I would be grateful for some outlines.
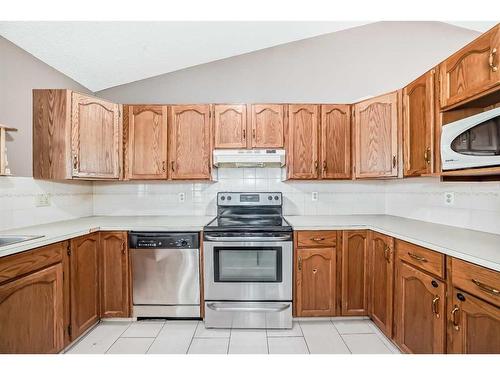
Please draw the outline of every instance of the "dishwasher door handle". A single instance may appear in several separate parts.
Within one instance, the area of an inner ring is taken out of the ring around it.
[[[262,306],[257,305],[251,306],[246,306],[239,303],[207,303],[207,307],[212,310],[222,312],[260,312],[264,313],[279,312],[286,310],[291,307],[291,303],[282,303],[262,304]]]

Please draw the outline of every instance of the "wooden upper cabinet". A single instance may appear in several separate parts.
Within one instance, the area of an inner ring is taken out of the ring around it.
[[[284,106],[280,104],[253,104],[251,107],[251,111],[250,115],[251,119],[252,137],[251,146],[254,148],[284,148]]]
[[[167,123],[167,106],[145,105],[132,105],[128,106],[124,106],[124,115],[125,153],[125,177],[128,179],[165,179],[168,177],[167,168],[167,149],[168,141],[167,136],[168,132]]]
[[[211,179],[211,133],[210,129],[211,111],[211,105],[176,105],[171,108],[169,160],[170,158],[170,175],[172,179]]]
[[[439,280],[402,261],[397,258],[396,269],[396,278],[394,307],[395,311],[395,340],[401,349],[407,353],[424,354],[445,353],[445,323],[446,319],[445,308],[446,285]]]
[[[367,266],[368,262],[367,253],[368,247],[367,230],[352,230],[350,231],[343,231],[342,238],[342,265],[341,269],[342,289],[341,301],[342,309],[342,315],[346,316],[355,315],[368,315],[368,281]]]
[[[127,232],[100,232],[100,288],[101,292],[100,305],[101,317],[128,317],[130,308],[129,297],[129,261],[127,241]]]
[[[55,354],[61,351],[64,347],[63,306],[63,272],[61,262],[25,276],[15,279],[0,286],[0,354],[13,354],[17,353],[34,354],[50,353]]]
[[[73,165],[72,172],[73,177],[118,179],[121,172],[120,168],[122,157],[122,128],[120,124],[120,105],[82,94],[73,92],[72,97],[72,161]]]
[[[394,275],[394,238],[375,232],[370,232],[369,267],[369,283],[370,287],[369,310],[369,315],[377,326],[382,330],[387,337],[392,337],[393,315],[393,297]]]
[[[297,249],[296,288],[296,308],[297,316],[335,316],[336,290],[336,253],[335,248],[330,248],[313,248]]]
[[[393,92],[388,94],[369,99],[354,105],[354,120],[355,178],[362,178],[394,177],[398,176],[398,161],[399,157],[398,142],[398,129],[399,125],[398,102],[398,92]]]
[[[442,108],[453,106],[472,98],[493,87],[500,84],[500,25],[497,26],[485,33],[451,56],[439,65],[440,75],[440,103]]]
[[[230,105],[216,104],[214,107],[214,148],[218,149],[245,148],[247,147],[247,114],[246,105]]]
[[[288,167],[288,177],[291,179],[315,179],[319,176],[318,172],[319,166],[318,154],[319,136],[319,109],[317,105],[305,105],[296,104],[288,106],[288,114],[289,118],[287,147]]]
[[[70,281],[71,297],[71,338],[73,341],[99,320],[100,312],[99,304],[100,300],[99,285],[99,233],[95,233],[76,238],[71,240],[70,271],[71,283]]]
[[[432,173],[433,157],[434,103],[434,81],[435,71],[431,70],[411,83],[403,89],[403,122],[404,176],[418,176]]]
[[[321,170],[320,177],[323,179],[349,179],[351,176],[351,114],[349,105],[321,105],[321,132],[320,137],[321,161]]]
[[[500,309],[499,307],[484,301],[458,289],[454,288],[452,292],[451,304],[448,308],[450,316],[450,321],[448,325],[449,338],[448,343],[448,353],[457,354],[500,354]]]

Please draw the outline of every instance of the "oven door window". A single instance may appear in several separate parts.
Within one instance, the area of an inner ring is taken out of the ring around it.
[[[282,282],[282,247],[214,247],[214,276],[215,282]]]
[[[480,124],[466,131],[453,140],[451,147],[452,150],[460,154],[478,156],[493,156],[500,155],[500,116],[497,117]]]

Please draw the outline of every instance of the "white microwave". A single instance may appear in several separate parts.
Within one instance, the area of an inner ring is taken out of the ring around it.
[[[441,140],[441,157],[443,170],[454,170],[470,168],[476,168],[492,166],[500,166],[500,108],[497,108],[444,125],[442,129]]]

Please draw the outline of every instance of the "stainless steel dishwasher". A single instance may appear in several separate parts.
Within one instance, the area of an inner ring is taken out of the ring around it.
[[[131,253],[133,289],[133,317],[196,318],[200,318],[199,239],[199,233],[161,232],[129,232],[129,242]]]

